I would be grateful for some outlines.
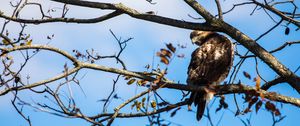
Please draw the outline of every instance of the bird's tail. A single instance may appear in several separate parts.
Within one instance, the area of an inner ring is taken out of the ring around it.
[[[192,92],[190,97],[188,105],[191,105],[193,102],[196,107],[197,105],[197,113],[196,118],[198,121],[201,120],[202,116],[203,116],[206,104],[206,97],[207,93],[206,95],[205,91],[201,92]]]
[[[198,102],[197,113],[196,118],[198,121],[201,120],[202,117],[204,113],[204,111],[206,107],[205,108],[206,104],[206,100],[204,99],[205,100],[201,100]]]

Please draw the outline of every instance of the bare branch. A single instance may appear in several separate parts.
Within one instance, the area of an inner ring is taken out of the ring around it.
[[[148,93],[150,90],[147,90],[142,92],[137,95],[136,95],[133,97],[129,99],[120,105],[116,108],[115,107],[115,112],[111,117],[107,125],[110,126],[114,120],[117,116],[120,110],[121,109],[125,106],[131,102],[144,95]]]
[[[13,51],[27,49],[43,49],[56,52],[57,53],[61,54],[66,57],[73,62],[76,63],[76,67],[72,69],[67,72],[69,75],[76,72],[81,69],[84,68],[92,69],[97,70],[114,73],[138,78],[152,82],[152,81],[156,80],[156,78],[149,76],[144,73],[140,73],[131,71],[107,67],[99,65],[80,62],[66,52],[63,51],[52,47],[46,46],[37,46],[32,45],[30,46],[20,46],[9,49],[5,49],[1,48],[1,50],[3,50],[7,51],[6,53]],[[249,86],[241,85],[231,85],[227,84],[229,85],[222,85],[216,88],[217,95],[218,94],[242,93],[246,93],[250,91],[254,91],[258,93],[263,93],[265,97],[271,100],[278,101],[283,103],[287,103],[295,105],[299,107],[300,105],[300,100],[290,97],[283,96],[278,94],[274,93],[267,92],[263,90],[257,91],[253,88]],[[175,82],[165,82],[163,81],[157,86],[153,88],[156,89],[164,87],[173,89],[177,89],[189,91],[196,91],[203,90],[203,87],[186,86],[186,85],[174,83]],[[63,74],[57,76],[51,79],[46,80],[39,82],[23,86],[17,87],[13,87],[0,92],[0,95],[3,95],[13,90],[20,90],[29,89],[33,87],[39,86],[44,84],[49,83],[62,78],[66,76],[64,72]]]
[[[300,21],[295,20],[292,18],[285,15],[278,10],[271,6],[264,4],[261,3],[256,1],[257,0],[252,0],[254,3],[270,11],[279,16],[283,19],[287,21],[292,23],[298,27],[300,27]]]
[[[220,2],[219,0],[215,0],[215,2],[217,6],[219,19],[223,20],[223,14]]]
[[[1,17],[5,19],[13,21],[23,23],[34,24],[47,23],[54,22],[58,22],[75,23],[95,23],[104,21],[120,15],[121,13],[117,11],[115,11],[113,12],[96,18],[86,19],[67,18],[57,18],[41,19],[22,19],[14,17],[10,17],[5,15],[2,13],[0,13],[0,17]]]

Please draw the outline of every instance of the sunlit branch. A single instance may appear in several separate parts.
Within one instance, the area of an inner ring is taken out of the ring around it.
[[[2,51],[7,51],[4,53],[7,53],[18,50],[31,49],[42,49],[51,51],[55,52],[64,56],[76,64],[77,67],[76,67],[72,69],[67,72],[69,75],[76,72],[81,69],[84,68],[102,71],[119,74],[133,77],[145,80],[152,82],[152,81],[156,80],[156,78],[143,74],[145,73],[140,73],[126,70],[108,67],[95,64],[86,63],[77,61],[77,59],[71,56],[71,55],[64,51],[48,46],[42,46],[32,45],[30,46],[20,46],[8,49],[1,48]],[[299,107],[300,105],[300,100],[295,98],[289,97],[288,97],[271,92],[267,92],[263,90],[256,91],[255,88],[248,86],[237,84],[238,85],[230,84],[232,85],[229,84],[225,85],[221,85],[216,87],[216,93],[222,95],[220,94],[242,93],[247,93],[250,91],[255,91],[257,94],[262,93],[264,94],[265,98],[279,102],[291,104]],[[55,81],[60,79],[66,76],[64,72],[63,74],[57,76],[53,78],[39,82],[18,87],[13,87],[0,92],[0,95],[3,95],[13,90],[21,90],[28,89]],[[155,87],[157,89],[165,87],[166,88],[177,89],[189,91],[198,91],[203,90],[203,87],[200,87],[188,86],[184,84],[179,84],[172,82],[167,82],[161,81],[159,85]]]
[[[117,11],[115,11],[108,14],[95,18],[86,19],[70,18],[57,18],[41,19],[23,19],[15,17],[11,17],[7,16],[0,12],[0,17],[4,18],[5,19],[13,21],[23,23],[34,24],[49,23],[54,22],[58,22],[75,23],[95,23],[104,21],[120,15],[121,13]]]

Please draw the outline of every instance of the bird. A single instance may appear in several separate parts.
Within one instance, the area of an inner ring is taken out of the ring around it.
[[[207,103],[214,97],[215,92],[211,90],[215,85],[219,85],[227,76],[233,63],[234,53],[234,47],[231,41],[226,37],[222,35],[215,32],[209,31],[204,31],[196,30],[191,32],[190,36],[191,42],[199,47],[193,51],[187,73],[188,74],[187,81],[187,85],[198,86],[204,86],[204,90],[195,92],[192,91],[188,102],[189,109],[192,103],[197,106],[196,119],[200,121],[204,113]]]

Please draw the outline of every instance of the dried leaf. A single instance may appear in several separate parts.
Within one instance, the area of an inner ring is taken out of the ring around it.
[[[161,57],[165,56],[160,52],[157,52],[156,55],[160,57]]]
[[[157,105],[155,101],[151,101],[151,107],[155,109]]]
[[[251,80],[251,78],[250,74],[244,71],[243,70],[243,75],[247,78]]]
[[[131,109],[132,109],[137,105],[137,101],[133,101],[135,102],[131,105]]]
[[[168,43],[170,44],[166,44],[167,48],[174,53],[176,50],[176,48],[171,44],[173,43]]]
[[[290,32],[290,28],[288,27],[286,27],[285,31],[285,35],[288,35]]]
[[[276,110],[276,106],[274,104],[269,101],[267,101],[265,105],[265,108],[269,111],[275,112],[274,111]]]
[[[180,110],[180,107],[179,107],[176,109],[172,112],[171,111],[170,117],[171,117],[175,116],[178,110]]]
[[[173,57],[172,56],[172,54],[169,50],[165,49],[162,49],[160,50],[161,52],[160,51],[161,55],[166,56],[169,58]]]
[[[142,106],[141,102],[137,102],[136,107],[137,111],[141,111],[139,110],[143,107]]]
[[[137,84],[141,86],[145,85],[148,81],[146,80],[139,80],[138,79]]]
[[[257,113],[259,109],[260,109],[262,105],[262,101],[260,100],[261,101],[257,102],[255,106],[256,112]]]
[[[32,39],[30,39],[30,40],[26,42],[26,45],[30,46],[32,43]]]
[[[136,80],[137,79],[132,79],[128,81],[127,84],[129,85],[133,84]]]
[[[125,80],[129,80],[131,77],[132,76],[127,76],[126,75]]]
[[[165,57],[161,57],[161,60],[160,61],[165,64],[168,65],[169,64],[169,60]]]
[[[145,102],[146,98],[144,96],[142,99],[142,102]]]
[[[2,41],[4,45],[9,45],[10,43],[10,42],[4,39]]]
[[[279,110],[280,109],[276,109],[274,112],[275,116],[280,116],[281,114]]]
[[[249,102],[251,101],[252,97],[252,95],[245,94],[244,100],[245,99],[244,103]]]
[[[252,108],[250,107],[257,102],[258,98],[259,97],[255,97],[253,98],[249,101],[248,108]]]
[[[151,68],[150,67],[150,65],[148,64],[144,67],[147,69]]]
[[[245,113],[251,112],[250,108],[246,108],[243,112],[243,113],[247,114]]]
[[[257,76],[256,79],[256,90],[259,91],[260,89],[260,82],[261,80],[259,76]]]

